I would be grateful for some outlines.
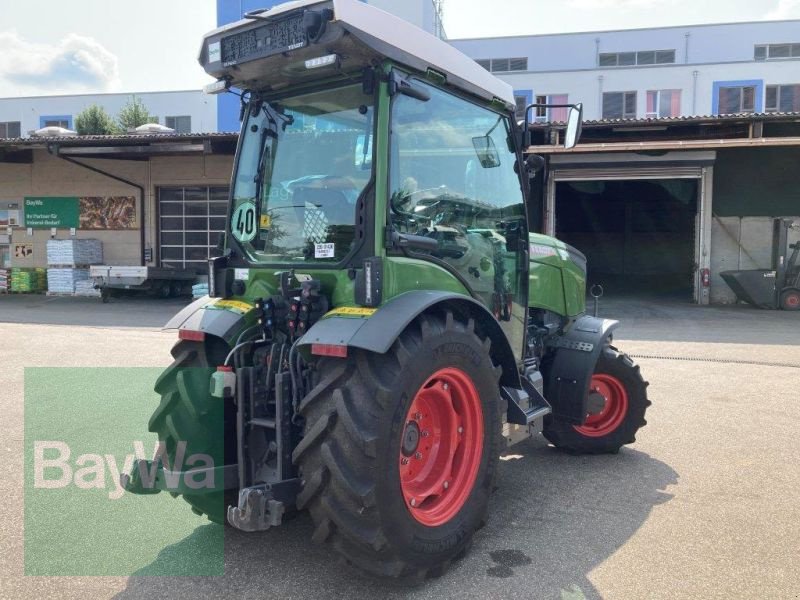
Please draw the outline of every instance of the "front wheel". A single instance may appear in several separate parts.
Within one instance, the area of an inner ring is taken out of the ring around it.
[[[350,564],[374,576],[417,578],[441,574],[452,560],[465,552],[474,533],[484,521],[500,451],[501,435],[501,403],[498,384],[500,369],[493,365],[489,351],[490,342],[476,332],[473,320],[462,321],[449,314],[422,317],[410,325],[384,356],[352,349],[347,359],[322,359],[317,365],[320,383],[302,400],[299,410],[305,421],[304,437],[292,454],[305,484],[298,498],[298,508],[308,508],[315,524],[314,542],[328,541]]]
[[[780,300],[780,305],[783,310],[792,311],[796,311],[800,310],[800,289],[794,288],[788,288],[781,293]]]
[[[612,346],[606,346],[599,359],[590,383],[590,393],[600,394],[604,400],[603,408],[599,413],[590,415],[582,425],[574,425],[557,417],[550,417],[546,420],[543,434],[555,447],[577,453],[597,454],[602,453],[615,453],[624,445],[633,443],[637,431],[646,424],[645,411],[651,403],[647,397],[647,384],[641,376],[639,367],[627,356]]]

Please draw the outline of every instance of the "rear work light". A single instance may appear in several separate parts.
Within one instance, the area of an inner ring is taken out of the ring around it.
[[[345,345],[319,344],[312,344],[311,349],[311,354],[318,356],[322,356],[346,358],[348,354],[348,347]]]
[[[200,342],[204,341],[205,337],[205,333],[201,331],[190,330],[186,329],[180,329],[179,332],[179,338],[180,340]]]

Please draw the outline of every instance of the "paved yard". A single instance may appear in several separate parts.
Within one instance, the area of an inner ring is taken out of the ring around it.
[[[157,329],[179,304],[127,301],[105,306],[89,300],[0,297],[0,415],[0,435],[4,460],[0,569],[0,597],[140,597],[397,598],[795,598],[800,597],[800,469],[797,462],[800,446],[794,426],[800,392],[800,315],[743,308],[700,308],[687,305],[609,301],[601,305],[601,315],[625,320],[615,343],[639,358],[653,404],[637,443],[614,456],[572,457],[550,449],[541,439],[514,446],[502,462],[488,526],[478,533],[471,553],[442,578],[412,589],[364,579],[339,565],[331,550],[310,544],[311,521],[304,515],[273,531],[260,534],[226,533],[225,576],[212,578],[50,578],[22,576],[23,510],[22,474],[23,366],[166,366],[175,334]],[[193,535],[160,554],[165,562],[184,548],[195,548],[207,525],[200,525]]]

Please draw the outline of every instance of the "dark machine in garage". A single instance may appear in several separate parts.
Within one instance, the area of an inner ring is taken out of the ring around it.
[[[742,270],[722,272],[720,275],[740,300],[761,308],[791,310],[800,310],[800,265],[797,260],[800,255],[800,242],[789,245],[789,231],[793,229],[800,230],[800,222],[784,219],[775,219],[773,230],[773,260],[771,269]]]

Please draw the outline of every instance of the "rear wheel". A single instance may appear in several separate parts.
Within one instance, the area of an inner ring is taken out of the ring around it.
[[[800,289],[790,288],[783,291],[780,298],[780,305],[783,310],[792,311],[800,310]]]
[[[556,447],[578,453],[587,453],[591,454],[616,452],[624,445],[635,442],[635,433],[646,424],[645,411],[651,403],[647,398],[646,389],[648,385],[641,376],[639,367],[626,355],[621,353],[611,346],[606,346],[599,359],[590,383],[590,392],[600,394],[604,399],[603,409],[597,414],[589,415],[583,425],[576,425],[555,417],[547,418],[543,432],[544,436]]]
[[[384,356],[351,349],[348,359],[322,359],[317,365],[320,382],[302,401],[299,409],[306,422],[304,436],[293,455],[305,485],[298,499],[298,508],[308,508],[315,524],[314,542],[330,542],[349,564],[376,576],[421,578],[442,573],[452,560],[465,552],[476,529],[483,523],[500,450],[501,410],[498,383],[501,370],[492,364],[488,341],[476,333],[473,321],[461,322],[451,314],[423,317],[411,324]]]

